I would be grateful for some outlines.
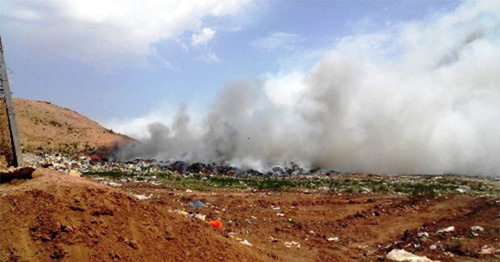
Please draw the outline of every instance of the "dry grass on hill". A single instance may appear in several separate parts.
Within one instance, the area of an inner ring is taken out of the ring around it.
[[[105,128],[94,121],[72,110],[58,106],[49,102],[26,100],[28,99],[14,99],[14,108],[16,118],[20,132],[20,138],[22,146],[25,152],[34,152],[38,151],[49,152],[59,152],[68,154],[72,154],[83,151],[90,151],[105,148],[111,148],[117,144],[122,143],[133,143],[132,139],[123,135],[114,133],[112,130]]]

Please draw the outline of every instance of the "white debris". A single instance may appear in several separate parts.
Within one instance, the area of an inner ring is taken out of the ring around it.
[[[430,259],[424,256],[418,256],[401,249],[393,249],[387,254],[386,259],[394,261],[407,262],[437,262]]]
[[[496,251],[497,250],[493,247],[488,247],[486,244],[485,247],[484,245],[479,253],[482,255],[490,255],[495,253]]]
[[[280,212],[275,214],[280,217],[284,217],[286,215],[284,213]]]
[[[429,246],[429,249],[432,250],[436,250],[437,248],[437,246],[433,244],[434,245]]]
[[[144,200],[148,199],[152,197],[152,194],[148,195],[150,196],[142,195],[134,194],[135,197],[140,200]]]
[[[480,226],[472,226],[471,229],[473,232],[483,232],[484,230],[484,228]]]
[[[439,230],[435,232],[437,233],[443,233],[452,232],[456,229],[455,228],[454,226],[452,226],[442,229]]]
[[[326,241],[333,242],[331,241],[338,242],[339,240],[339,238],[337,237],[330,237],[326,239],[328,240]]]
[[[299,243],[295,241],[290,241],[292,242],[284,242],[284,245],[288,248],[292,248],[290,247],[297,246],[295,247],[299,248],[301,247],[300,243]]]
[[[190,189],[186,189],[185,192],[189,193],[194,192]]]
[[[109,186],[118,187],[122,186],[121,184],[110,181],[102,181],[102,183]]]
[[[245,239],[239,242],[241,243],[241,244],[249,246],[253,246],[250,242]]]

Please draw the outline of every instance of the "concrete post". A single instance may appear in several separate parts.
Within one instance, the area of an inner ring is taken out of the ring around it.
[[[2,41],[0,36],[0,88],[3,92],[4,97],[6,106],[9,128],[9,129],[13,154],[13,161],[12,166],[18,167],[23,165],[22,151],[18,133],[17,125],[15,119],[12,100],[10,87],[8,79],[6,64],[4,58]]]

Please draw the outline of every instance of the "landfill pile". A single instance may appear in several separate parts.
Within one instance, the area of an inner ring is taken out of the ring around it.
[[[49,261],[54,259],[116,261],[387,261],[500,261],[500,205],[498,180],[447,176],[424,176],[376,175],[305,170],[295,173],[285,168],[271,170],[269,174],[252,175],[229,165],[139,160],[124,163],[108,161],[96,156],[83,156],[75,158],[47,154],[24,157],[33,165],[62,170],[56,175],[38,176],[36,170],[32,179],[16,179],[0,185],[0,204],[3,223],[0,236],[0,261]],[[74,177],[74,172],[82,172],[84,177]],[[56,172],[44,169],[45,173]]]
[[[27,154],[25,158],[27,163],[35,167],[41,167],[54,169],[63,172],[67,173],[71,170],[77,170],[82,173],[92,171],[96,172],[115,171],[126,173],[133,173],[152,174],[164,172],[170,172],[178,174],[188,174],[192,173],[207,174],[215,174],[231,176],[272,176],[276,177],[289,176],[314,176],[327,174],[340,173],[333,170],[307,169],[301,167],[293,162],[286,166],[277,166],[273,167],[267,171],[262,172],[252,169],[244,169],[233,166],[226,163],[204,163],[196,162],[192,163],[181,161],[162,161],[138,159],[125,162],[121,162],[111,161],[104,157],[93,155],[89,156],[69,157],[56,153],[54,154],[41,153],[37,154]]]

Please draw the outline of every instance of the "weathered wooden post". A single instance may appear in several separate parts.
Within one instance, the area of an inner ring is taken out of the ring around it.
[[[7,70],[6,64],[4,59],[3,50],[2,40],[0,36],[0,95],[3,94],[3,98],[5,101],[5,109],[0,107],[0,110],[6,110],[7,114],[8,122],[8,128],[10,135],[12,155],[13,155],[12,162],[8,164],[18,167],[23,165],[22,152],[21,146],[18,133],[17,125],[15,119],[11,94],[11,91],[8,79]]]

